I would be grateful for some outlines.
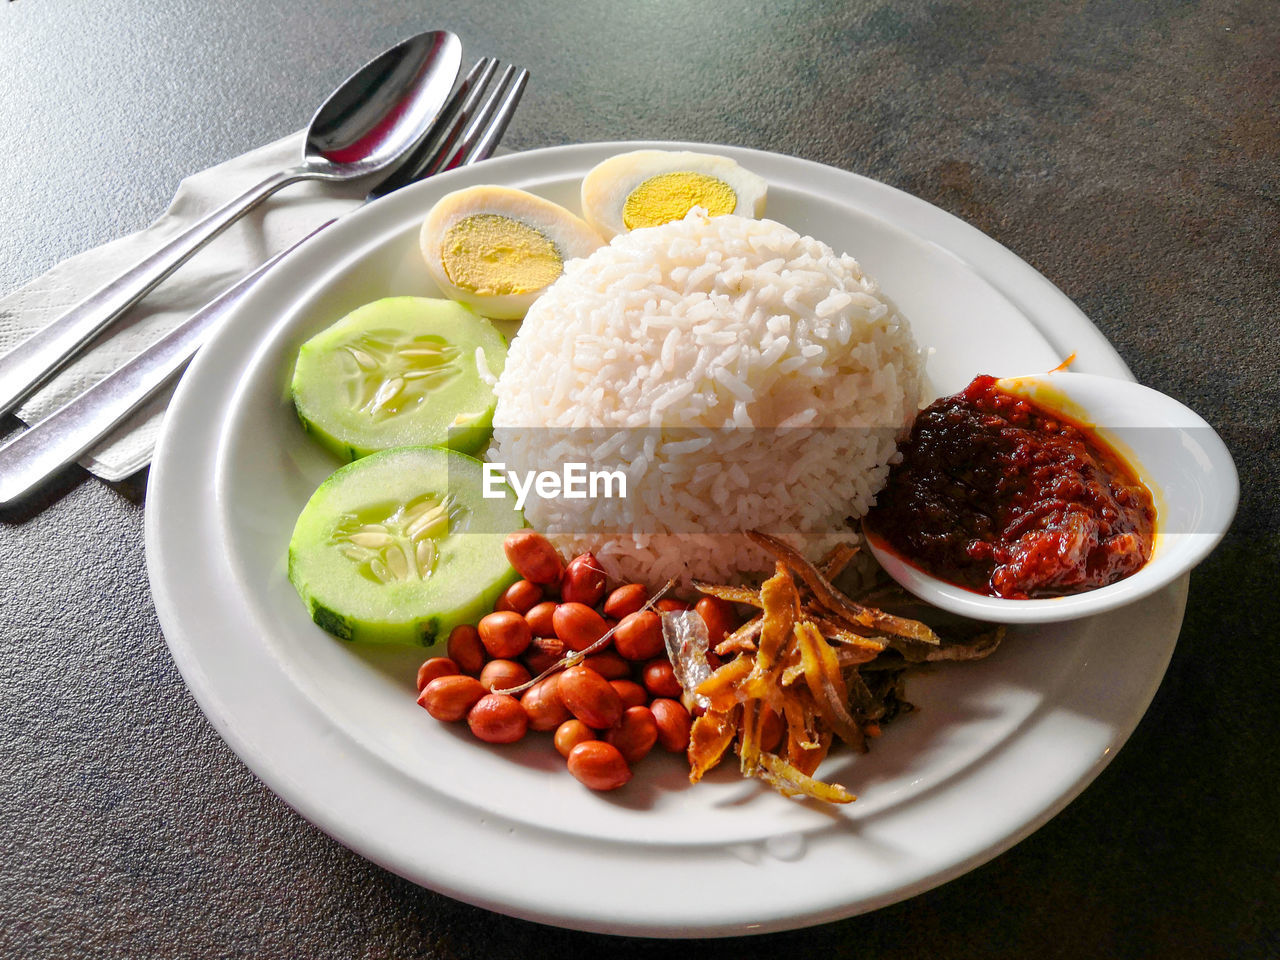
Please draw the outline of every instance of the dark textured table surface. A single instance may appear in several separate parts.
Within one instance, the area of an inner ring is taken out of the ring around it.
[[[1280,346],[1280,165],[1280,6],[1270,0],[1083,2],[599,2],[368,2],[19,0],[1,6],[0,293],[77,252],[144,225],[164,208],[180,177],[300,127],[320,97],[357,64],[401,36],[437,25],[457,31],[471,56],[488,53],[529,66],[534,81],[505,143],[515,149],[601,139],[684,139],[747,145],[821,161],[895,185],[966,219],[1023,257],[1074,299],[1114,344],[1140,380],[1191,405],[1221,432],[1241,469],[1242,497],[1236,524],[1217,552],[1193,573],[1186,620],[1166,678],[1138,731],[1096,782],[1045,827],[992,862],[940,888],[872,914],[804,931],[697,945],[616,939],[558,931],[488,913],[418,888],[359,858],[299,818],[247,771],[202,716],[169,657],[150,599],[142,539],[144,477],[109,487],[75,470],[30,508],[5,516],[0,532],[0,955],[7,957],[555,957],[581,954],[862,957],[1259,957],[1280,955],[1280,793],[1277,698]]]

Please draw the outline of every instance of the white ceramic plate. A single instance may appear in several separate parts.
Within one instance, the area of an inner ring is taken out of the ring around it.
[[[1018,629],[989,661],[948,666],[909,680],[908,696],[921,709],[889,727],[868,756],[834,756],[821,771],[861,795],[852,806],[830,809],[788,801],[726,769],[690,788],[682,757],[652,755],[638,765],[633,783],[613,794],[590,793],[569,776],[544,734],[503,749],[480,745],[460,726],[438,724],[415,704],[413,679],[420,653],[353,649],[311,625],[285,574],[286,547],[296,514],[335,464],[301,433],[286,396],[292,358],[300,342],[357,305],[385,295],[433,293],[416,253],[416,226],[437,197],[460,186],[490,181],[524,187],[575,208],[580,176],[606,156],[639,146],[696,150],[696,144],[612,144],[570,146],[511,155],[405,189],[338,222],[276,269],[200,353],[173,400],[152,470],[146,514],[148,564],[157,610],[175,660],[209,719],[250,768],[301,814],[355,851],[424,886],[504,913],[579,929],[660,936],[711,936],[793,928],[867,911],[928,889],[989,859],[1044,823],[1094,778],[1137,724],[1163,675],[1181,623],[1187,578],[1137,603],[1090,620]],[[740,148],[703,148],[730,155],[770,181],[769,216],[854,254],[912,321],[920,342],[935,349],[927,369],[937,392],[956,391],[978,372],[1012,376],[1049,368],[1074,351],[1077,371],[1128,378],[1128,371],[1099,333],[1064,295],[1011,252],[936,207],[876,182],[815,163]]]

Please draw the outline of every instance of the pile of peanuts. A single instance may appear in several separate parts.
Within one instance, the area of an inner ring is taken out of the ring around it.
[[[510,586],[477,626],[459,625],[448,636],[447,656],[430,658],[418,668],[418,701],[435,719],[447,722],[465,721],[476,738],[495,745],[519,741],[530,731],[554,732],[554,747],[566,758],[569,772],[588,788],[604,791],[620,788],[632,778],[631,767],[658,745],[673,753],[687,750],[692,719],[666,654],[660,612],[694,609],[704,618],[712,647],[737,627],[738,619],[732,604],[708,596],[694,606],[666,597],[644,610],[650,594],[643,584],[627,583],[610,590],[607,576],[592,553],[583,554],[565,564],[551,543],[540,534],[525,529],[509,535],[503,545],[508,560],[522,578]],[[555,671],[517,696],[499,692],[519,687],[558,663],[569,652],[586,650],[614,629],[609,642],[573,666]]]

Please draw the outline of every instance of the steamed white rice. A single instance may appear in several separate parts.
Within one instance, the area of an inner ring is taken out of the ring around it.
[[[697,209],[682,221],[623,234],[585,259],[568,262],[564,275],[531,307],[496,385],[495,435],[487,459],[506,463],[508,471],[560,470],[565,462],[625,470],[628,478],[628,499],[531,499],[524,511],[531,526],[549,534],[566,556],[592,550],[614,577],[657,584],[674,575],[723,581],[772,570],[772,561],[740,533],[759,527],[785,535],[815,558],[837,541],[857,538],[846,519],[863,515],[884,483],[890,460],[917,410],[923,365],[907,322],[851,257],[775,222],[732,216],[709,217]]]

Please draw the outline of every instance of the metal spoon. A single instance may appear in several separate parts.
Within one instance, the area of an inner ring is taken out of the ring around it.
[[[461,41],[450,31],[432,31],[407,39],[375,58],[347,79],[323,102],[309,125],[301,164],[274,174],[214,212],[0,358],[0,415],[9,411],[75,355],[96,335],[204,246],[252,208],[283,187],[307,179],[341,182],[390,172],[430,130],[457,77],[461,61]]]
[[[274,265],[334,221],[329,221],[225,291],[111,374],[26,430],[0,444],[0,508],[12,505],[103,438],[182,369],[215,327],[240,303]],[[521,97],[529,74],[510,65],[492,91],[481,99],[498,64],[486,56],[463,79],[442,111],[435,131],[391,175],[380,180],[368,197],[367,202],[427,177],[443,167],[452,169],[489,158],[503,135]]]

